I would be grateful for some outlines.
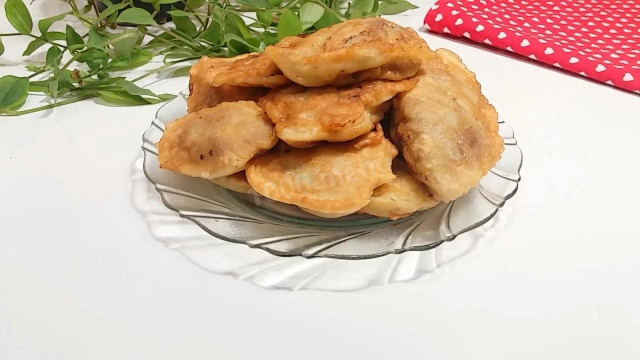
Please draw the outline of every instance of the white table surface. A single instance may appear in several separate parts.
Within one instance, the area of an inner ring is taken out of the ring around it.
[[[111,108],[88,101],[33,115],[0,120],[0,359],[345,359],[579,359],[638,359],[640,355],[640,236],[637,205],[640,201],[638,155],[640,124],[640,97],[544,67],[427,33],[425,37],[432,48],[445,47],[457,51],[481,81],[485,94],[514,129],[525,156],[520,191],[509,203],[512,211],[507,225],[497,236],[491,249],[475,260],[427,279],[348,293],[268,291],[246,282],[205,272],[153,239],[131,201],[131,165],[139,152],[142,134],[159,106]],[[421,9],[392,19],[417,29],[431,0]],[[187,77],[159,82],[153,89],[176,92],[187,86]],[[34,2],[34,13],[56,13],[54,2]],[[0,75],[24,72],[21,66],[1,66]],[[9,62],[15,41],[4,41],[9,51],[2,61]],[[10,30],[1,13],[0,32]]]

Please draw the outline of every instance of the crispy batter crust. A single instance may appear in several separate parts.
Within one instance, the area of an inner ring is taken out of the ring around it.
[[[240,101],[219,104],[215,107],[201,110],[187,115],[167,125],[164,133],[158,145],[158,159],[161,168],[191,176],[211,179],[233,174],[244,169],[249,161],[256,155],[260,154],[272,148],[278,141],[273,126],[259,106],[254,101]]]
[[[415,178],[409,171],[403,158],[395,158],[393,164],[393,172],[396,178],[390,182],[382,185],[375,189],[368,205],[361,209],[359,212],[379,217],[385,217],[394,220],[408,216],[415,212],[428,209],[435,206],[439,203],[428,190],[426,186]]]
[[[423,67],[419,82],[412,90],[394,99],[394,118],[391,128],[391,138],[400,148],[410,170],[416,178],[426,185],[436,199],[447,202],[456,199],[478,184],[479,180],[494,166],[499,159],[503,150],[503,141],[498,133],[497,114],[494,108],[481,93],[481,88],[473,73],[467,69],[458,56],[448,50],[437,50],[438,57],[427,62]]]
[[[394,178],[391,168],[392,159],[397,155],[397,150],[389,141],[381,136],[382,131],[379,125],[377,130],[350,142],[333,144],[324,143],[312,148],[304,149],[293,149],[286,153],[271,152],[252,160],[246,170],[247,180],[258,193],[277,201],[296,205],[306,210],[323,214],[327,217],[335,217],[330,214],[346,215],[357,211],[367,205],[374,189],[379,186],[390,181]],[[369,146],[358,146],[364,141]],[[371,138],[378,139],[371,142]]]
[[[301,85],[313,87],[327,85],[335,85],[342,86],[372,79],[401,80],[415,75],[423,62],[433,56],[426,43],[412,29],[403,27],[381,18],[366,18],[352,20],[334,25],[297,40],[287,40],[265,49],[265,55],[273,61],[289,79]]]
[[[221,73],[226,71],[237,61],[245,58],[250,55],[241,55],[234,58],[215,58],[203,57],[195,64],[190,68],[189,95],[187,102],[188,112],[195,112],[205,108],[213,107],[223,102],[231,102],[243,100],[256,100],[267,92],[267,89],[263,87],[245,87],[229,84],[231,83],[214,83],[214,79]]]
[[[275,64],[275,63],[268,58],[263,54],[253,53],[238,59],[231,63],[229,67],[224,69],[214,77],[212,83],[214,86],[233,85],[244,87],[264,87],[271,88],[289,84],[291,81],[285,77]]]
[[[371,131],[384,115],[385,111],[389,108],[389,100],[398,93],[410,90],[416,83],[418,79],[408,79],[396,82],[379,80],[365,82],[348,88],[325,87],[313,88],[307,88],[297,85],[271,90],[265,97],[261,98],[259,102],[275,125],[278,137],[289,144],[296,147],[306,147],[319,141],[340,142],[348,141]]]

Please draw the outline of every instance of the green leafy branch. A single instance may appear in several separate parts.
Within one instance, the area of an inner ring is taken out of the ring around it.
[[[259,52],[286,36],[312,32],[348,19],[399,13],[416,7],[405,0],[253,0],[239,0],[235,3],[225,0],[113,0],[90,1],[80,9],[74,0],[65,0],[69,7],[68,11],[39,21],[35,32],[32,18],[23,0],[7,0],[5,4],[6,17],[17,33],[0,34],[0,56],[5,52],[2,37],[21,36],[32,38],[22,55],[27,56],[44,46],[48,46],[44,64],[26,66],[33,73],[25,78],[9,75],[0,78],[0,115],[23,115],[92,98],[99,98],[106,103],[121,106],[152,104],[175,98],[173,94],[156,94],[135,84],[140,80],[174,65],[207,56],[229,57],[248,52]],[[137,78],[129,80],[118,74],[145,65],[155,56],[162,56],[165,63],[161,66],[147,71]],[[50,104],[25,110],[21,110],[29,95],[42,93],[51,100]],[[80,30],[67,25],[64,32],[50,30],[53,24],[74,16],[85,26]],[[172,18],[172,26],[162,22],[163,16]]]

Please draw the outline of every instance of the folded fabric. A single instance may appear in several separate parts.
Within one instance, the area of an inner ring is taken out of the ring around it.
[[[539,0],[438,0],[427,13],[424,22],[427,30],[467,38],[477,42],[516,53],[537,61],[543,62],[623,89],[640,93],[640,0]]]

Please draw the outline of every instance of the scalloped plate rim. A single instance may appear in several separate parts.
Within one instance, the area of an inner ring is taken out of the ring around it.
[[[516,171],[518,175],[518,179],[509,179],[495,173],[494,174],[503,178],[509,181],[515,182],[515,187],[510,193],[505,196],[503,201],[499,204],[495,204],[496,208],[491,214],[467,227],[457,233],[429,244],[414,245],[377,253],[362,255],[307,254],[302,251],[296,252],[281,252],[268,247],[264,244],[251,244],[245,241],[232,239],[215,233],[209,228],[205,226],[193,217],[183,215],[180,210],[169,204],[165,199],[164,192],[158,189],[157,183],[152,180],[143,165],[143,172],[147,180],[154,185],[154,189],[160,194],[161,200],[166,207],[175,212],[182,218],[188,219],[201,228],[204,232],[217,239],[237,244],[242,244],[250,248],[263,250],[275,256],[284,258],[288,257],[319,258],[326,258],[344,260],[366,260],[394,254],[398,255],[410,251],[425,251],[433,249],[447,242],[455,240],[458,236],[478,228],[491,220],[506,203],[509,200],[517,193],[521,179],[521,171],[524,160],[524,155],[515,137],[515,132],[513,132],[513,142],[504,146],[515,146],[519,151],[519,163]],[[143,161],[147,162],[147,157],[151,151],[143,146],[148,142],[145,136],[149,130],[155,126],[153,121],[158,120],[158,114],[178,97],[163,104],[156,112],[155,117],[148,128],[145,129],[142,135],[142,139]],[[450,211],[456,200],[447,204],[446,212]],[[499,120],[497,124],[506,124],[513,131],[510,125],[503,120]],[[418,212],[404,219],[396,220],[397,221],[402,221],[422,212]],[[184,90],[179,95],[186,99]]]

